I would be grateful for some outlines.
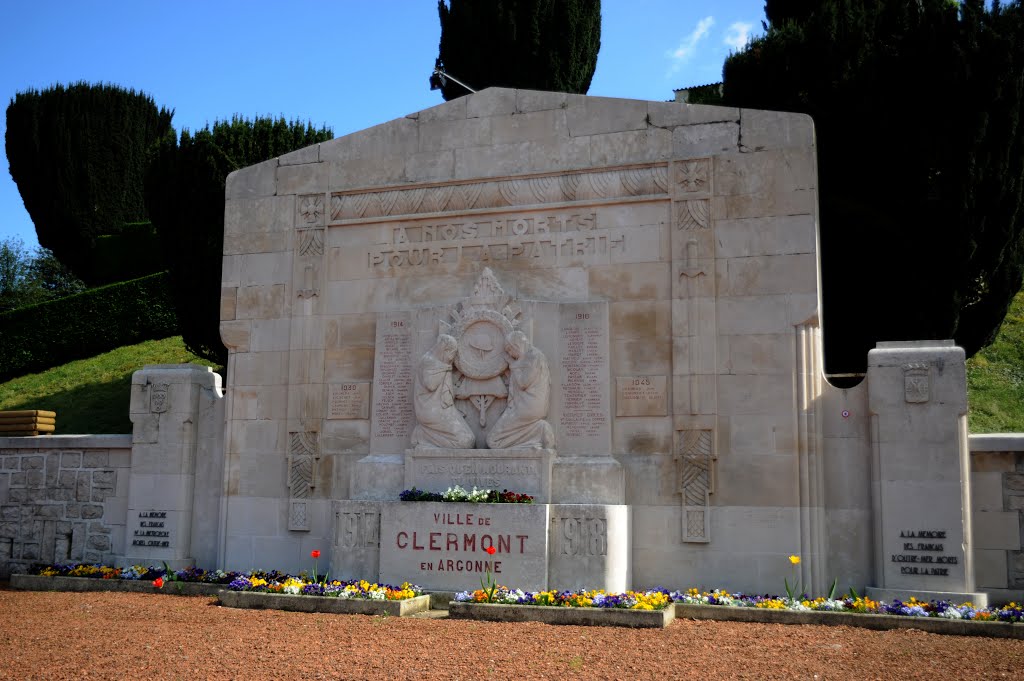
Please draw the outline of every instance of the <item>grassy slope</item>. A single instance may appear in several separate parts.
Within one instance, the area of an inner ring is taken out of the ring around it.
[[[39,373],[20,377],[0,385],[0,410],[43,409],[57,411],[57,433],[131,433],[131,423],[128,417],[131,373],[145,365],[194,362],[210,366],[209,362],[197,358],[185,349],[180,336],[123,347],[89,359],[77,361]],[[995,342],[968,362],[969,415],[970,431],[974,433],[999,432],[1024,432],[1024,291],[1017,295]]]
[[[0,384],[0,410],[43,409],[57,412],[56,434],[92,434],[129,433],[133,430],[129,417],[130,386],[132,373],[148,364],[197,363],[213,367],[210,362],[198,358],[186,350],[180,336],[127,346],[87,359],[76,361],[35,374],[25,375]]]
[[[1024,290],[1015,298],[994,343],[980,352],[968,361],[967,372],[970,410],[969,415],[969,430],[973,433],[1024,432]]]

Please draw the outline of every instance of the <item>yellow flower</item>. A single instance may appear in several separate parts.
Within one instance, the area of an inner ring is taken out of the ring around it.
[[[790,564],[796,565],[800,563],[800,557],[796,555],[790,555],[788,560],[792,563]]]

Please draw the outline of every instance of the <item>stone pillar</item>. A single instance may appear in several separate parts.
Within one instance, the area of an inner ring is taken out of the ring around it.
[[[876,587],[867,587],[869,597],[886,601],[913,596],[921,600],[940,599],[986,605],[988,596],[975,591],[971,530],[969,452],[967,434],[967,401],[964,351],[949,341],[881,342],[868,355],[869,408],[872,415],[872,490],[875,572]]]
[[[220,396],[220,376],[207,367],[195,365],[150,365],[134,373],[132,381],[130,415],[133,425],[131,469],[129,480],[127,521],[125,531],[125,562],[129,564],[158,565],[165,561],[173,570],[189,566],[195,561],[192,549],[193,506],[198,448],[209,439],[200,426],[200,408],[209,395]]]

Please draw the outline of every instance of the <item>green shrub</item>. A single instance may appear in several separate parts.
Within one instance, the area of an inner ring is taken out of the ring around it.
[[[125,345],[177,335],[177,323],[166,273],[159,273],[134,280],[92,289],[82,293],[57,300],[21,308],[0,314],[0,381],[94,355]]]

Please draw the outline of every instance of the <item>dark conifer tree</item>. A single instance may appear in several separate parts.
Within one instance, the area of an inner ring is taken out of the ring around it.
[[[146,182],[146,199],[151,218],[158,232],[171,275],[172,293],[178,315],[179,325],[186,346],[197,355],[224,364],[228,355],[220,339],[220,298],[224,227],[226,177],[231,172],[331,138],[332,132],[324,126],[317,130],[310,124],[260,117],[253,121],[236,117],[229,121],[219,121],[196,132],[182,131],[179,142],[172,129],[156,151]]]
[[[96,235],[115,233],[125,224],[146,219],[143,184],[150,146],[170,129],[172,112],[158,107],[148,95],[112,85],[80,82],[67,86],[57,85],[41,91],[31,90],[16,94],[7,108],[6,150],[11,173],[34,224],[39,242],[82,279],[92,283],[91,252]]]
[[[441,31],[439,54],[436,66],[476,90],[494,86],[577,93],[587,93],[595,70],[600,43],[601,17],[599,0],[449,0],[438,0]],[[466,89],[449,79],[442,83],[437,77],[431,77],[432,88],[440,88],[445,101],[469,94]]]
[[[954,3],[944,0],[768,0],[768,33],[725,62],[724,97],[726,105],[810,113],[815,122],[818,156],[821,254],[823,287],[822,319],[828,372],[864,371],[867,352],[877,341],[954,338],[970,356],[993,340],[1024,275],[1024,129],[1020,117],[1024,94],[1024,22],[1020,0],[986,9],[983,0]]]

